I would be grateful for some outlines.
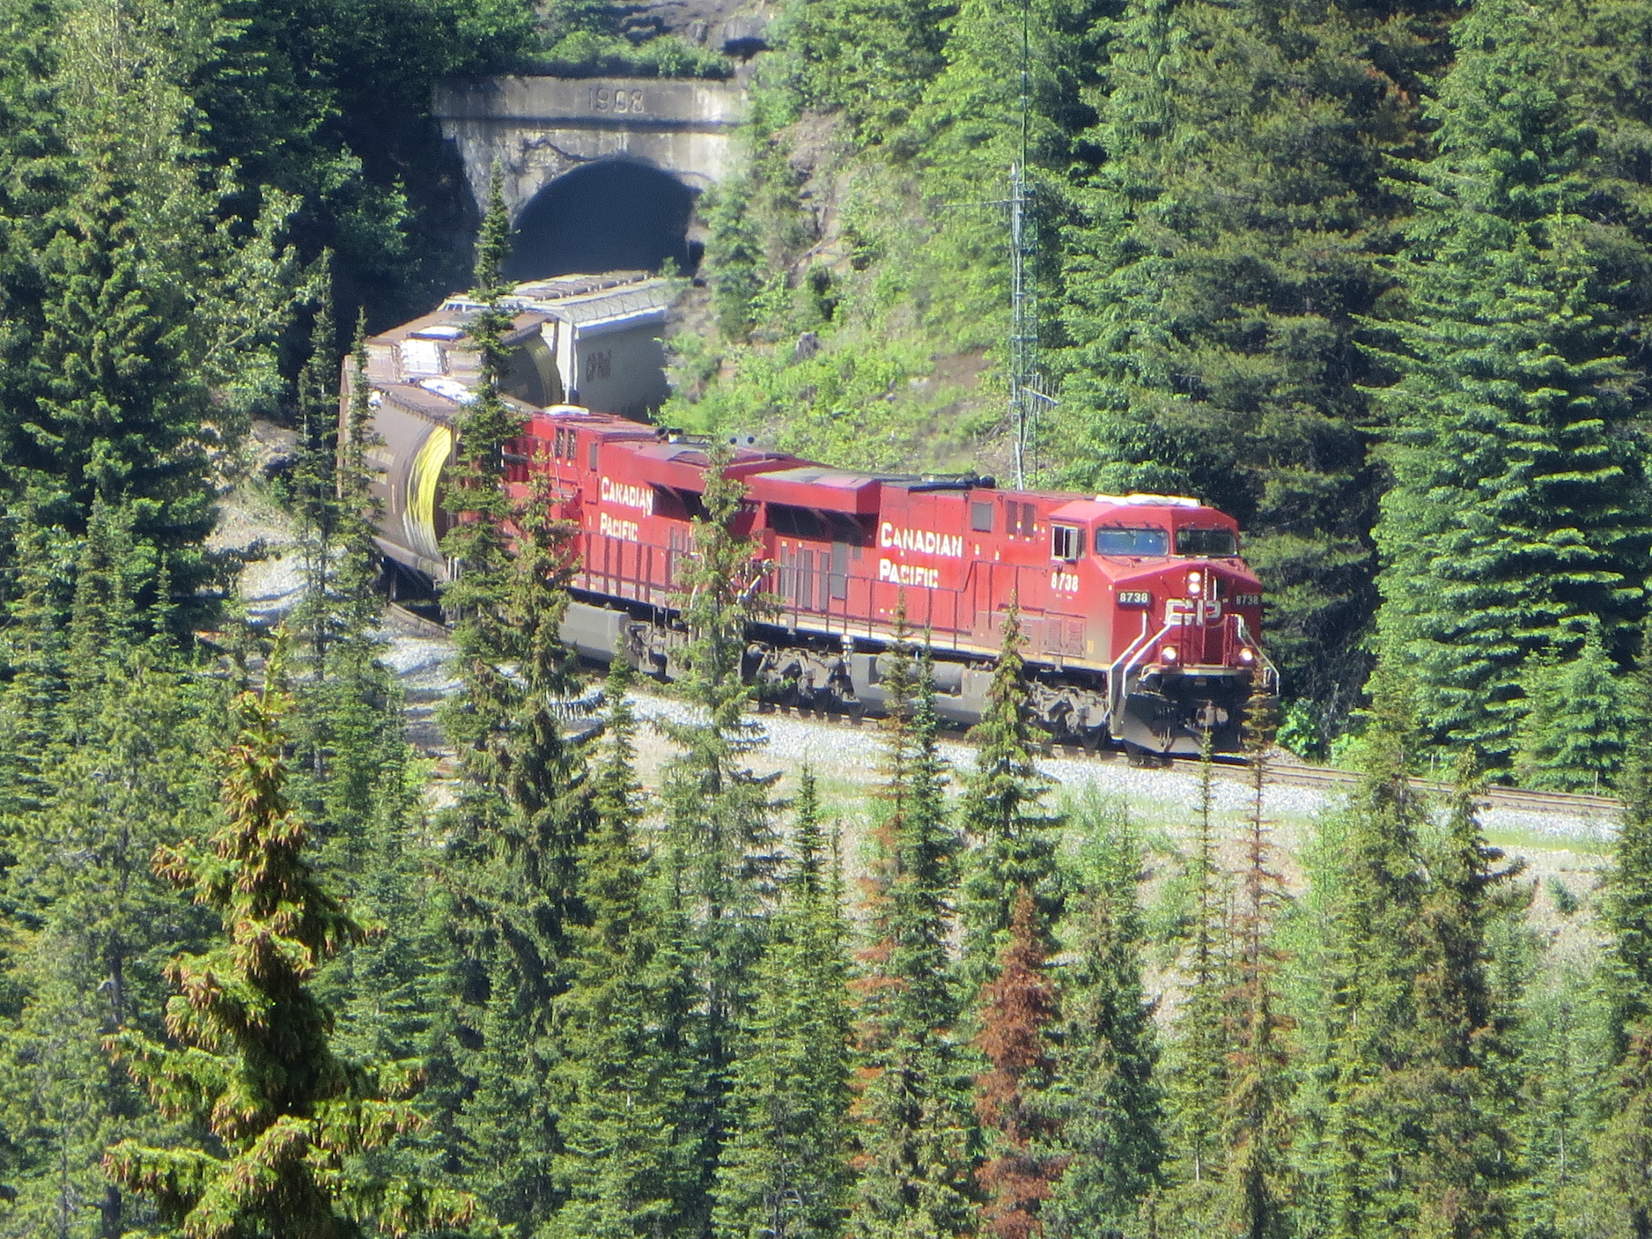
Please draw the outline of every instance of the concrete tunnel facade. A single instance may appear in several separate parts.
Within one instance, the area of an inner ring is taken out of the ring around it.
[[[657,269],[668,258],[684,271],[698,266],[698,244],[693,232],[693,203],[699,192],[731,175],[738,162],[735,134],[746,113],[745,89],[736,82],[669,79],[574,79],[517,76],[445,83],[436,90],[433,108],[444,135],[456,147],[478,209],[485,203],[493,167],[500,168],[504,195],[516,235],[508,274],[520,280],[579,271]]]

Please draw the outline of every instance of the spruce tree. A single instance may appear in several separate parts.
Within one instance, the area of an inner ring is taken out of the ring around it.
[[[689,1237],[700,1233],[684,1214],[699,1179],[693,1127],[685,1113],[690,1069],[680,1031],[691,993],[687,971],[669,936],[680,927],[667,915],[634,826],[645,805],[634,769],[636,721],[627,693],[633,676],[626,658],[614,658],[605,690],[606,727],[592,776],[595,823],[579,854],[578,889],[587,919],[575,929],[571,984],[560,1002],[565,1042],[579,1051],[570,1057],[565,1106],[560,1122],[564,1142],[552,1166],[563,1202],[544,1232],[555,1239],[632,1239],[636,1235]]]
[[[1378,645],[1381,657],[1417,678],[1418,714],[1428,739],[1477,745],[1493,773],[1506,768],[1524,709],[1520,688],[1524,663],[1547,648],[1569,662],[1596,621],[1608,656],[1624,659],[1643,609],[1643,566],[1652,531],[1620,342],[1621,315],[1601,291],[1614,281],[1611,234],[1588,221],[1579,132],[1553,70],[1557,35],[1542,13],[1514,0],[1478,4],[1452,31],[1457,58],[1430,113],[1438,127],[1435,156],[1417,167],[1416,212],[1397,272],[1408,301],[1385,360],[1397,381],[1375,393],[1388,426],[1386,455],[1395,476],[1374,535],[1382,558]]]
[[[450,921],[454,945],[454,1026],[444,1033],[459,1164],[504,1222],[533,1229],[557,1209],[551,1166],[560,1140],[557,1128],[559,1042],[554,1028],[555,1002],[566,986],[569,931],[580,916],[574,886],[575,859],[590,816],[581,754],[562,737],[556,708],[569,689],[571,658],[557,636],[569,570],[563,553],[568,531],[541,489],[515,509],[506,488],[504,452],[522,423],[500,386],[507,358],[503,336],[511,324],[502,273],[509,236],[498,172],[478,247],[476,282],[481,308],[467,325],[479,364],[473,397],[457,419],[458,444],[446,500],[457,521],[442,543],[456,574],[443,591],[443,606],[457,616],[454,635],[461,692],[444,704],[440,720],[459,757],[460,798],[450,817]],[[517,529],[514,559],[507,520]]]
[[[785,46],[793,61],[803,102],[818,109],[842,109],[861,145],[874,145],[891,142],[921,99],[925,82],[939,70],[944,36],[939,22],[944,10],[932,0],[901,0],[894,4],[857,0],[826,0],[794,10],[785,29]]]
[[[1598,1204],[1590,1189],[1591,1138],[1597,1125],[1595,1111],[1600,1092],[1612,1082],[1614,1072],[1603,1051],[1598,989],[1588,971],[1571,962],[1555,961],[1545,977],[1534,977],[1528,986],[1513,1033],[1518,1040],[1518,1097],[1508,1125],[1517,1147],[1520,1178],[1511,1186],[1511,1218],[1515,1232],[1543,1239],[1579,1232],[1578,1219],[1589,1215]]]
[[[944,768],[937,750],[932,676],[920,665],[912,716],[911,784],[899,836],[884,842],[899,853],[895,861],[873,859],[895,875],[889,886],[872,888],[866,920],[878,936],[861,952],[862,968],[856,987],[861,999],[857,1033],[862,1066],[856,1112],[860,1125],[857,1186],[846,1233],[856,1239],[894,1239],[905,1236],[939,1237],[969,1233],[973,1222],[969,1176],[969,1121],[961,1052],[953,1034],[954,1008],[947,980],[955,841],[944,814]]]
[[[998,974],[985,988],[979,1010],[976,1044],[987,1060],[988,1069],[976,1077],[975,1109],[985,1135],[985,1158],[975,1171],[985,1197],[981,1207],[981,1230],[1000,1239],[1027,1239],[1043,1232],[1041,1213],[1062,1168],[1046,1147],[1057,1129],[1046,1099],[1055,1063],[1047,1035],[1058,1014],[1055,989],[1050,980],[1042,941],[1050,935],[1036,927],[1037,910],[1031,895],[1023,889],[1013,904],[1010,932]]]
[[[980,723],[969,734],[976,747],[975,766],[965,784],[958,811],[960,824],[970,851],[966,852],[961,907],[962,931],[961,998],[970,1005],[991,974],[1007,940],[1014,901],[1023,890],[1036,901],[1034,925],[1046,950],[1050,944],[1050,927],[1061,912],[1062,894],[1055,859],[1054,829],[1060,819],[1039,810],[1050,780],[1035,765],[1037,742],[1027,709],[1027,693],[1018,610],[1013,602],[1005,616],[1002,644]]]
[[[1523,785],[1553,790],[1601,794],[1615,785],[1623,761],[1630,711],[1626,678],[1605,651],[1597,625],[1591,622],[1575,657],[1562,667],[1541,655],[1528,660],[1525,681],[1527,711],[1516,733],[1517,747],[1513,763],[1515,778]]]
[[[1285,898],[1281,876],[1271,868],[1273,847],[1265,811],[1268,752],[1274,737],[1275,720],[1271,697],[1258,685],[1246,707],[1246,757],[1251,772],[1251,803],[1246,841],[1246,858],[1235,919],[1235,987],[1230,1002],[1233,1050],[1225,1109],[1223,1211],[1226,1232],[1249,1239],[1271,1239],[1289,1234],[1287,1091],[1287,1021],[1281,1012],[1277,977],[1283,959],[1272,942],[1272,931]]]
[[[1652,1016],[1652,710],[1643,709],[1629,735],[1622,786],[1623,810],[1603,905],[1604,917],[1612,938],[1604,972],[1604,988],[1608,996],[1610,1036],[1614,1058],[1626,1051],[1632,1028]],[[1644,703],[1652,686],[1652,626],[1643,630],[1641,655],[1633,677],[1633,694]]]
[[[118,1236],[139,1220],[144,1210],[105,1178],[99,1166],[105,1148],[123,1137],[163,1138],[164,1131],[123,1071],[110,1067],[102,1039],[133,1027],[158,1038],[164,1031],[157,1016],[166,994],[159,964],[167,952],[200,941],[205,926],[149,870],[155,849],[200,835],[212,812],[212,787],[195,756],[212,745],[216,721],[209,698],[149,650],[111,649],[93,663],[68,708],[69,719],[45,767],[53,798],[35,811],[17,839],[18,857],[0,897],[9,908],[7,985],[20,999],[0,1036],[0,1121],[18,1150],[11,1180],[17,1192],[10,1223],[18,1233]]]
[[[1105,94],[1089,148],[1104,155],[1073,190],[1073,219],[1064,233],[1061,433],[1069,447],[1064,477],[1086,489],[1192,494],[1235,515],[1247,532],[1246,555],[1268,584],[1271,639],[1286,679],[1332,721],[1346,716],[1367,661],[1356,640],[1373,603],[1368,533],[1380,478],[1367,465],[1368,402],[1359,388],[1372,369],[1356,348],[1361,316],[1373,312],[1388,283],[1376,265],[1404,203],[1386,186],[1384,156],[1405,150],[1418,136],[1409,101],[1419,84],[1395,48],[1414,39],[1406,19],[1417,6],[1283,5],[1264,0],[1227,4],[1131,0],[1108,30]]]
[[[766,740],[762,728],[750,717],[751,689],[743,680],[746,624],[764,604],[756,589],[756,567],[745,531],[751,519],[741,503],[742,485],[725,471],[731,457],[725,446],[709,451],[702,515],[693,522],[693,550],[681,578],[686,643],[676,652],[684,691],[695,710],[692,720],[661,724],[667,736],[680,750],[663,773],[662,792],[671,847],[681,864],[685,910],[690,919],[696,984],[699,990],[698,1056],[703,1068],[696,1104],[702,1144],[697,1158],[706,1172],[700,1209],[709,1211],[711,1180],[731,1120],[726,1108],[733,1066],[742,1040],[741,1027],[755,995],[754,979],[776,890],[777,838],[773,822],[772,775],[756,775],[749,761]]]
[[[1229,1045],[1226,997],[1229,987],[1229,934],[1217,855],[1214,817],[1213,754],[1208,731],[1203,745],[1193,851],[1188,858],[1186,878],[1192,893],[1191,927],[1179,961],[1185,988],[1166,1053],[1166,1132],[1167,1172],[1177,1184],[1176,1208],[1195,1218],[1204,1216],[1221,1168],[1220,1141],[1223,1102],[1229,1080]]]
[[[1065,1166],[1041,1215],[1051,1239],[1084,1239],[1099,1234],[1141,1235],[1148,1202],[1160,1189],[1165,1155],[1163,1085],[1156,1074],[1159,1056],[1153,1020],[1154,1004],[1147,996],[1142,977],[1144,937],[1137,891],[1142,865],[1141,848],[1122,809],[1112,816],[1086,815],[1097,836],[1088,849],[1094,857],[1075,883],[1064,935],[1064,965],[1060,974],[1060,1021],[1055,1034],[1055,1074],[1049,1104],[1061,1127],[1055,1145]]]
[[[307,831],[285,802],[282,718],[290,706],[272,662],[269,687],[237,699],[238,731],[224,758],[224,819],[207,848],[163,847],[156,855],[156,872],[220,918],[223,937],[203,954],[175,957],[166,977],[180,992],[166,1002],[166,1041],[131,1028],[111,1036],[108,1048],[148,1093],[162,1116],[195,1124],[212,1136],[190,1147],[148,1145],[128,1138],[110,1149],[104,1165],[116,1185],[150,1199],[166,1221],[188,1236],[226,1236],[248,1232],[316,1239],[379,1227],[401,1233],[467,1223],[475,1214],[475,1201],[458,1193],[366,1175],[355,1157],[420,1124],[406,1101],[387,1100],[372,1072],[336,1058],[328,1041],[329,1012],[315,998],[310,984],[321,962],[361,936],[360,928],[314,876],[303,854]]]
[[[1603,970],[1602,985],[1607,997],[1607,1028],[1615,1068],[1600,1103],[1606,1118],[1593,1139],[1590,1196],[1600,1204],[1598,1233],[1627,1236],[1652,1235],[1652,1176],[1648,1175],[1652,1104],[1652,716],[1643,710],[1630,736],[1622,787],[1624,808],[1604,902],[1604,918],[1611,934],[1610,950]],[[1635,674],[1635,688],[1642,691],[1652,679],[1652,633],[1643,633],[1641,658]]]
[[[745,1049],[734,1070],[729,1103],[734,1120],[718,1169],[712,1233],[725,1239],[771,1234],[776,1239],[827,1239],[841,1233],[851,1180],[848,1161],[849,1023],[841,915],[823,873],[818,798],[812,774],[805,768],[798,798],[796,857],[758,973],[758,992],[746,1024]]]
[[[206,389],[192,363],[188,313],[176,286],[159,275],[165,267],[137,235],[131,216],[140,209],[136,188],[112,159],[93,166],[40,259],[43,278],[41,335],[33,357],[40,393],[36,415],[27,425],[28,454],[17,463],[35,478],[30,519],[83,533],[95,499],[130,509],[135,547],[133,570],[142,580],[138,596],[143,607],[153,604],[163,575],[179,598],[191,600],[210,572],[202,544],[213,523],[213,492],[208,475]]]
[[[1470,761],[1462,763],[1441,838],[1425,851],[1428,883],[1417,926],[1421,962],[1416,978],[1416,1063],[1409,1086],[1419,1095],[1418,1148],[1411,1171],[1419,1227],[1431,1233],[1495,1234],[1507,1229],[1514,1164],[1508,1124],[1514,1100],[1505,1091],[1510,1051],[1503,1022],[1494,1008],[1488,974],[1488,927],[1497,909],[1499,891],[1523,866],[1498,867],[1503,852],[1486,844],[1476,811],[1477,775]]]
[[[1586,1214],[1582,1232],[1620,1239],[1636,1239],[1652,1233],[1652,1031],[1644,1023],[1633,1026],[1625,1051],[1619,1059],[1608,1089],[1606,1118],[1594,1141],[1592,1174],[1589,1181],[1592,1217]]]
[[[1320,1093],[1299,1134],[1301,1191],[1313,1225],[1329,1233],[1349,1237],[1383,1235],[1405,1224],[1415,1199],[1398,1169],[1416,1155],[1405,1102],[1394,1082],[1417,1061],[1415,977],[1422,963],[1416,929],[1425,890],[1417,855],[1428,809],[1409,781],[1415,731],[1407,684],[1385,671],[1376,678],[1365,730],[1361,777],[1346,806],[1321,823],[1323,865],[1314,894],[1322,906],[1315,984],[1323,991],[1303,1039],[1315,1048],[1309,1069]]]

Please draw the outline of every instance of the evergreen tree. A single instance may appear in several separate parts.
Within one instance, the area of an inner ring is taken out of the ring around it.
[[[1626,1052],[1632,1028],[1652,1015],[1652,711],[1643,711],[1630,732],[1622,782],[1623,812],[1603,905],[1604,917],[1611,934],[1611,946],[1605,968],[1604,987],[1608,996],[1610,1037],[1614,1058]],[[1633,677],[1633,691],[1637,700],[1646,701],[1645,693],[1652,689],[1652,626],[1643,631],[1641,656]]]
[[[1328,852],[1323,895],[1327,903],[1318,984],[1326,991],[1317,1016],[1322,1025],[1308,1031],[1320,1055],[1310,1066],[1323,1089],[1323,1109],[1311,1113],[1300,1143],[1313,1154],[1299,1161],[1304,1197],[1312,1203],[1314,1225],[1335,1236],[1382,1236],[1410,1223],[1407,1212],[1416,1202],[1408,1180],[1396,1171],[1417,1152],[1404,1126],[1410,1114],[1395,1080],[1417,1060],[1415,978],[1422,964],[1416,930],[1425,891],[1418,863],[1418,836],[1426,821],[1426,807],[1411,786],[1408,768],[1415,732],[1406,685],[1385,671],[1375,680],[1360,780],[1345,810],[1322,826]]]
[[[1180,960],[1186,992],[1173,1024],[1174,1033],[1167,1051],[1166,1092],[1168,1167],[1179,1187],[1174,1207],[1192,1217],[1203,1217],[1221,1168],[1220,1145],[1223,1105],[1229,1078],[1229,1042],[1226,1009],[1229,969],[1226,955],[1228,936],[1214,834],[1213,755],[1208,731],[1203,743],[1194,847],[1186,877],[1192,893],[1192,925]]]
[[[369,1071],[337,1059],[328,1042],[329,1015],[309,985],[320,963],[362,932],[314,877],[302,854],[307,831],[285,802],[281,720],[289,705],[272,664],[270,688],[238,698],[239,730],[225,757],[225,822],[214,832],[210,849],[162,848],[156,855],[156,872],[222,918],[224,939],[203,954],[177,957],[167,967],[168,980],[180,990],[166,1004],[167,1043],[132,1028],[110,1037],[110,1049],[148,1093],[163,1117],[199,1124],[212,1138],[193,1147],[159,1147],[125,1139],[110,1149],[104,1165],[117,1186],[151,1198],[166,1220],[191,1236],[224,1236],[250,1232],[307,1237],[356,1234],[373,1225],[400,1232],[468,1222],[476,1211],[473,1199],[405,1181],[379,1181],[363,1175],[352,1158],[419,1124],[408,1102],[386,1100]]]
[[[1505,768],[1524,709],[1520,686],[1525,661],[1547,648],[1571,662],[1595,621],[1607,654],[1621,659],[1642,611],[1643,561],[1652,536],[1626,385],[1633,380],[1618,349],[1621,317],[1602,293],[1616,280],[1605,233],[1582,214],[1589,187],[1580,173],[1579,134],[1552,70],[1555,42],[1542,13],[1514,0],[1477,5],[1453,30],[1457,58],[1433,106],[1438,154],[1417,169],[1416,214],[1397,273],[1409,300],[1387,360],[1399,377],[1376,395],[1390,427],[1386,454],[1395,475],[1376,528],[1383,598],[1378,625],[1380,655],[1418,679],[1418,715],[1429,738],[1479,746],[1493,772]]]
[[[1359,388],[1371,369],[1355,347],[1360,318],[1377,305],[1387,282],[1375,266],[1403,204],[1384,183],[1384,158],[1417,140],[1409,99],[1418,82],[1398,64],[1409,5],[1282,4],[1267,0],[1228,4],[1130,0],[1110,32],[1101,116],[1089,141],[1106,156],[1077,188],[1064,256],[1062,432],[1072,446],[1064,476],[1087,489],[1193,494],[1235,515],[1247,533],[1246,555],[1270,589],[1270,636],[1286,679],[1332,721],[1346,716],[1365,667],[1357,636],[1373,606],[1368,530],[1380,479],[1366,465],[1367,403]]]
[[[63,225],[42,252],[42,327],[33,358],[39,394],[35,416],[26,424],[27,452],[17,463],[32,476],[28,519],[83,533],[95,498],[130,510],[134,544],[133,573],[141,579],[140,604],[153,605],[163,578],[180,598],[191,599],[209,575],[202,543],[212,524],[213,493],[208,476],[205,386],[191,363],[188,308],[134,229],[135,189],[111,160],[94,166],[85,185],[68,205]]]
[[[1582,1233],[1617,1239],[1638,1239],[1652,1233],[1652,1032],[1642,1023],[1631,1028],[1627,1047],[1620,1058],[1607,1097],[1606,1119],[1596,1138],[1590,1187],[1593,1207],[1577,1228]]]
[[[1282,958],[1270,939],[1284,896],[1281,876],[1270,868],[1272,848],[1265,812],[1268,750],[1274,739],[1275,720],[1271,698],[1258,684],[1246,706],[1246,755],[1252,778],[1246,865],[1240,884],[1239,908],[1235,918],[1235,989],[1230,1003],[1233,1051],[1226,1105],[1227,1121],[1223,1136],[1225,1173],[1223,1209],[1227,1232],[1248,1239],[1267,1239],[1288,1234],[1289,1192],[1287,1154],[1289,1139],[1286,1123],[1286,1021],[1280,1012],[1276,978]]]
[[[1511,1137],[1517,1142],[1521,1175],[1511,1189],[1513,1230],[1536,1239],[1553,1239],[1589,1229],[1577,1224],[1600,1204],[1590,1191],[1590,1145],[1599,1093],[1610,1084],[1613,1072],[1605,1058],[1598,999],[1587,971],[1556,959],[1548,977],[1529,985],[1514,1032],[1519,1041],[1519,1096],[1510,1120]]]
[[[794,63],[799,91],[806,106],[843,111],[861,144],[872,145],[890,141],[921,100],[924,83],[940,69],[943,34],[940,19],[945,9],[934,0],[899,0],[895,4],[861,0],[826,0],[792,10],[785,28],[785,45]]]
[[[1066,1165],[1041,1216],[1052,1239],[1085,1239],[1103,1233],[1141,1234],[1146,1202],[1158,1192],[1165,1153],[1163,1087],[1156,1074],[1158,1051],[1153,1022],[1154,1004],[1146,995],[1142,977],[1144,936],[1137,894],[1142,864],[1140,847],[1122,810],[1110,821],[1091,814],[1092,829],[1108,832],[1091,845],[1096,858],[1073,887],[1080,893],[1069,909],[1060,995],[1061,1020],[1055,1037],[1056,1065],[1050,1105],[1061,1126],[1056,1145]]]
[[[579,894],[588,919],[575,929],[571,987],[560,1001],[566,1043],[579,1049],[570,1060],[566,1107],[560,1121],[564,1143],[553,1164],[563,1201],[545,1232],[555,1239],[616,1239],[698,1235],[683,1209],[698,1184],[693,1126],[684,1112],[690,1080],[681,1024],[691,996],[686,966],[670,937],[681,926],[663,912],[659,891],[650,892],[648,864],[633,827],[644,806],[634,769],[636,721],[627,693],[633,676],[627,659],[617,656],[610,665],[603,749],[592,771],[595,823],[579,855]]]
[[[1428,886],[1417,925],[1421,965],[1416,977],[1416,1066],[1405,1090],[1417,1096],[1418,1152],[1411,1171],[1419,1227],[1426,1233],[1489,1235],[1505,1232],[1508,1222],[1508,1190],[1516,1172],[1507,1125],[1513,1099],[1503,1094],[1509,1048],[1492,1001],[1487,968],[1489,922],[1495,913],[1498,891],[1522,866],[1496,867],[1504,854],[1486,844],[1475,809],[1476,775],[1471,762],[1463,764],[1441,838],[1426,855]]]
[[[305,645],[317,679],[324,679],[329,630],[327,600],[331,599],[334,551],[333,542],[337,520],[338,402],[338,369],[335,351],[336,330],[328,256],[324,255],[321,266],[322,296],[313,318],[309,356],[297,380],[298,458],[291,473],[296,530],[305,581],[305,594],[291,623]],[[360,371],[354,376],[361,401],[371,397]]]
[[[776,776],[755,774],[748,762],[766,738],[749,713],[751,689],[743,680],[746,623],[763,604],[755,592],[755,566],[747,533],[751,517],[741,504],[741,483],[726,472],[730,454],[721,447],[708,453],[702,516],[693,521],[693,551],[681,574],[682,616],[689,637],[678,653],[683,687],[697,717],[662,725],[669,739],[682,750],[665,768],[662,790],[671,847],[680,859],[700,1009],[697,1056],[702,1068],[701,1091],[695,1100],[702,1141],[697,1163],[707,1172],[701,1209],[710,1209],[710,1172],[716,1166],[728,1128],[727,1097],[744,1021],[755,993],[754,974],[763,949],[776,882],[777,845],[771,791]]]
[[[1513,773],[1522,785],[1561,791],[1599,793],[1615,784],[1623,759],[1630,710],[1625,679],[1603,648],[1597,624],[1590,623],[1578,654],[1564,668],[1539,655],[1527,660],[1525,679],[1526,713],[1517,731]]]
[[[866,922],[880,934],[862,953],[858,1043],[863,1063],[856,1112],[860,1125],[857,1186],[846,1233],[856,1239],[935,1238],[969,1233],[972,1223],[969,1177],[969,1128],[960,1051],[951,1029],[954,1008],[947,982],[947,945],[951,921],[952,861],[956,845],[944,812],[944,769],[937,750],[932,676],[920,665],[912,716],[911,782],[899,836],[883,841],[898,852],[894,861],[874,857],[872,864],[894,875],[888,886],[872,887]]]
[[[443,605],[458,616],[454,636],[462,692],[442,708],[442,724],[457,749],[462,777],[458,804],[452,814],[451,919],[457,952],[453,985],[458,1001],[446,1055],[455,1079],[460,1167],[503,1221],[531,1230],[555,1212],[551,1166],[559,1144],[556,1119],[559,1046],[554,1027],[555,1001],[567,985],[568,934],[578,917],[574,862],[589,822],[582,756],[563,739],[556,710],[569,689],[571,658],[557,635],[566,600],[568,529],[540,490],[514,509],[506,488],[504,452],[521,430],[521,418],[500,389],[510,317],[501,273],[509,238],[498,173],[478,247],[477,296],[483,304],[468,326],[479,364],[473,398],[457,420],[458,447],[446,501],[458,519],[442,544],[457,573],[444,590]],[[507,521],[517,530],[514,560]]]
[[[212,710],[178,673],[127,647],[96,659],[104,678],[85,677],[46,768],[52,799],[33,813],[18,840],[18,864],[8,876],[3,902],[15,911],[8,935],[9,984],[20,996],[19,1009],[0,1034],[0,1124],[17,1144],[16,1199],[5,1226],[13,1233],[119,1237],[140,1220],[143,1210],[100,1172],[104,1148],[125,1136],[164,1137],[124,1072],[112,1068],[102,1050],[103,1038],[131,1028],[161,1036],[157,1014],[166,995],[159,964],[167,951],[199,941],[204,927],[150,872],[154,849],[198,835],[211,814],[211,788],[194,756],[212,744]]]
[[[1631,732],[1622,785],[1624,808],[1604,904],[1604,918],[1612,936],[1602,981],[1607,998],[1607,1028],[1615,1069],[1601,1101],[1601,1113],[1606,1116],[1593,1141],[1590,1195],[1599,1207],[1592,1233],[1624,1237],[1652,1234],[1652,1176],[1648,1175],[1649,1104],[1652,1100],[1652,723],[1644,711]],[[1643,634],[1641,659],[1635,675],[1635,689],[1644,689],[1652,675],[1651,641]]]
[[[1046,951],[1050,943],[1050,927],[1060,914],[1062,896],[1055,859],[1054,828],[1060,819],[1038,811],[1049,780],[1035,765],[1037,742],[1027,709],[1027,696],[1018,609],[1012,603],[1005,617],[999,661],[995,666],[982,719],[969,735],[977,747],[975,767],[966,782],[958,816],[970,851],[966,854],[962,902],[963,953],[960,974],[963,1000],[971,1004],[990,975],[1007,939],[1014,901],[1024,889],[1037,903],[1034,926]]]
[[[983,992],[976,1043],[988,1061],[988,1069],[977,1077],[975,1107],[986,1136],[986,1158],[975,1173],[986,1195],[981,1209],[983,1230],[1000,1239],[1029,1239],[1043,1233],[1042,1210],[1060,1173],[1060,1164],[1045,1148],[1057,1128],[1044,1102],[1055,1065],[1045,1032],[1058,1016],[1055,989],[1048,979],[1042,940],[1049,935],[1036,929],[1034,900],[1024,889],[1015,899],[1009,937],[998,974]]]
[[[824,1239],[841,1233],[851,1180],[848,1167],[849,1023],[841,916],[823,874],[818,799],[812,773],[805,767],[797,804],[797,857],[759,970],[757,995],[747,1022],[744,1053],[735,1066],[729,1101],[734,1122],[719,1165],[713,1224],[714,1234],[731,1239],[772,1236],[776,1239]]]

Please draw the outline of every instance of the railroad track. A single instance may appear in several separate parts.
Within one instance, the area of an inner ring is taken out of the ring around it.
[[[1551,792],[1493,786],[1483,789],[1479,800],[1494,807],[1518,811],[1589,818],[1614,818],[1622,811],[1622,801],[1610,796]],[[1269,781],[1291,786],[1336,791],[1353,787],[1360,777],[1352,772],[1282,760],[1269,760]],[[842,729],[861,729],[877,725],[875,718],[836,711],[759,702],[756,712]],[[1193,772],[1200,766],[1197,758],[1174,758],[1147,762],[1115,749],[1092,750],[1080,745],[1055,743],[1049,751],[1061,757],[1100,764],[1109,762],[1160,765]],[[451,635],[445,626],[392,602],[385,604],[386,623],[400,631],[424,638],[443,639]],[[1234,758],[1221,758],[1214,765],[1216,776],[1229,779],[1247,777],[1248,765]],[[1452,793],[1452,784],[1440,780],[1414,778],[1411,785],[1426,796],[1443,797]]]

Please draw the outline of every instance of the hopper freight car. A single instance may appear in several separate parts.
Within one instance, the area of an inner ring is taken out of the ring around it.
[[[745,489],[735,529],[754,544],[753,584],[779,602],[750,633],[747,672],[768,690],[806,702],[877,708],[881,703],[880,664],[903,604],[908,625],[933,643],[940,712],[959,723],[979,718],[1011,599],[1020,609],[1033,712],[1057,736],[1114,742],[1158,753],[1196,753],[1207,730],[1219,751],[1237,747],[1241,709],[1255,682],[1272,691],[1276,677],[1259,644],[1262,601],[1260,583],[1241,558],[1234,520],[1191,499],[1154,495],[1094,496],[999,489],[990,479],[887,476],[838,469],[782,454],[745,448],[725,468]],[[526,412],[525,431],[507,452],[510,488],[525,498],[531,474],[543,473],[577,534],[578,567],[564,635],[582,653],[605,661],[618,648],[656,674],[669,676],[683,641],[675,609],[708,471],[708,445],[613,415],[560,406]],[[445,526],[441,479],[453,446],[448,417],[382,399],[377,420],[385,443],[380,547],[395,560],[439,578],[448,570],[436,551]]]

